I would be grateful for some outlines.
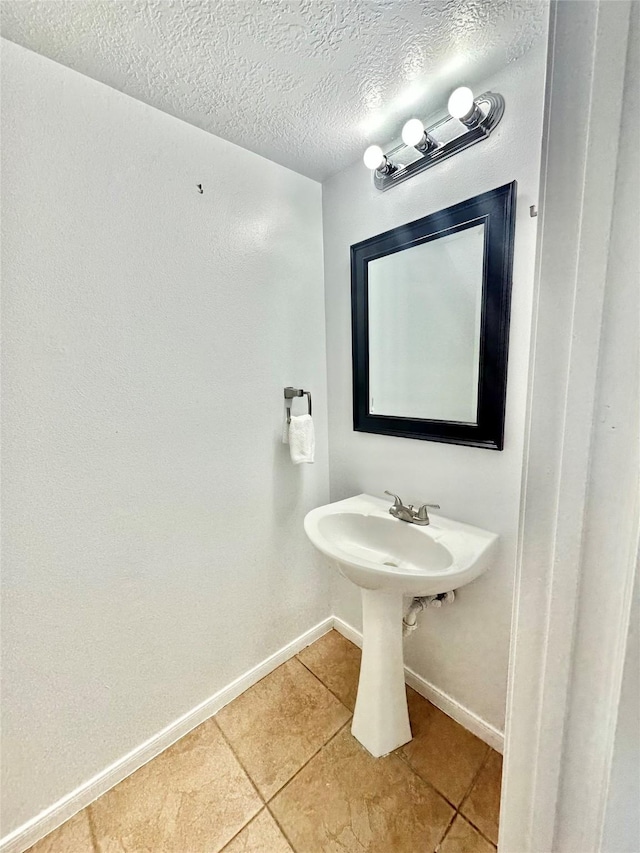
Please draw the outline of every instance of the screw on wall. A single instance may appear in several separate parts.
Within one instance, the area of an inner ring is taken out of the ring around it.
[[[197,184],[198,192],[201,194],[203,194],[203,191],[202,184]]]

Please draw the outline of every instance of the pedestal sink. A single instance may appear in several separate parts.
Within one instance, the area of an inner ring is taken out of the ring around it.
[[[342,574],[361,588],[363,615],[363,650],[357,697],[352,724],[352,733],[375,757],[387,754],[412,739],[405,690],[402,635],[403,596],[427,596],[454,590],[474,580],[488,568],[497,538],[496,534],[433,514],[429,526],[419,526],[396,519],[389,514],[389,502],[366,494],[361,495],[314,509],[307,514],[304,524],[307,535],[316,548],[337,563]]]

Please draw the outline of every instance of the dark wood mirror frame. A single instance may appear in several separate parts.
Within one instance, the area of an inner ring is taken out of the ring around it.
[[[353,397],[354,430],[359,431],[503,450],[508,347],[517,183],[508,184],[351,246]],[[368,262],[376,259],[483,223],[485,227],[477,420],[476,424],[371,414],[369,408]]]

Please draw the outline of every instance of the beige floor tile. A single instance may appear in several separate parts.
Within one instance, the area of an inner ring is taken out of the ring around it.
[[[85,809],[77,814],[30,848],[26,853],[93,853],[94,847],[91,836],[87,810]]]
[[[303,651],[297,656],[351,711],[354,707],[357,691],[360,667],[361,653],[360,649],[336,631],[332,630]]]
[[[441,845],[437,849],[437,853],[495,853],[495,847],[491,844],[474,828],[463,818],[459,814],[454,821],[445,838]]]
[[[400,752],[414,770],[439,791],[457,807],[467,792],[488,751],[489,747],[410,688],[408,692],[409,711],[413,737],[412,741],[401,748]]]
[[[350,717],[349,711],[297,659],[291,659],[232,702],[217,715],[216,720],[256,786],[266,800],[274,795]]]
[[[255,818],[225,847],[222,853],[293,853],[292,849],[274,820],[268,811],[265,809]]]
[[[298,853],[394,853],[430,853],[438,843],[453,815],[453,810],[431,787],[426,784],[396,755],[375,759],[357,742],[346,727],[271,801],[270,808]]]
[[[213,720],[208,720],[99,799],[90,806],[96,839],[101,853],[119,853],[123,851],[177,853],[218,852],[262,807],[261,801]]]
[[[461,812],[485,835],[497,845],[498,833],[502,767],[502,757],[498,753],[491,749],[489,756],[476,781],[471,792],[461,807]]]

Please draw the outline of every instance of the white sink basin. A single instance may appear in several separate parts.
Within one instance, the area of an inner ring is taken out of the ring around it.
[[[306,514],[304,525],[309,539],[323,554],[336,561],[341,572],[361,588],[363,612],[363,650],[357,697],[351,732],[374,756],[384,755],[411,740],[404,679],[402,632],[403,596],[421,596],[434,595],[457,589],[474,580],[489,567],[497,536],[487,531],[433,514],[429,526],[419,526],[396,519],[389,514],[390,502],[364,494],[318,508]]]
[[[363,494],[315,509],[307,514],[304,524],[307,535],[318,550],[339,563],[340,570],[349,580],[366,589],[389,589],[413,596],[433,595],[456,589],[474,580],[488,568],[497,536],[484,530],[431,514],[431,525],[419,526],[396,519],[389,514],[389,501]]]

